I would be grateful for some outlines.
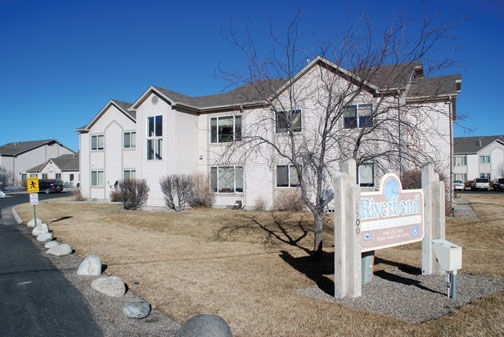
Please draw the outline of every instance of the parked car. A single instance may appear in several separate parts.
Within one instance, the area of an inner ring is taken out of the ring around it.
[[[6,196],[4,192],[0,190],[0,199],[3,198],[7,197]]]
[[[496,191],[504,191],[504,178],[500,178],[495,180],[494,180],[492,184],[492,189]]]
[[[489,179],[485,178],[475,178],[472,183],[471,188],[473,190],[489,190],[490,188],[490,184]]]
[[[454,183],[454,190],[462,190],[462,192],[465,188],[465,183],[460,180],[455,180]]]
[[[64,185],[63,187],[63,183],[61,180],[51,179],[40,179],[39,182],[39,193],[47,193],[45,194],[52,193],[58,193],[63,191]]]

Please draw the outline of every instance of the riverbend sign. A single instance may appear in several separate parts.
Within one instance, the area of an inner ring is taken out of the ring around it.
[[[422,241],[422,275],[439,274],[442,270],[433,251],[433,242],[439,239],[444,240],[445,236],[444,194],[445,190],[444,184],[435,173],[433,165],[429,163],[424,165],[422,169],[422,190],[403,190],[399,178],[394,174],[386,174],[381,179],[377,191],[367,192],[362,190],[356,183],[357,179],[356,174],[357,170],[355,160],[351,159],[342,163],[341,172],[336,172],[334,182],[334,286],[336,298],[361,296],[362,288],[362,267],[367,265],[367,257],[371,255],[373,250]]]
[[[421,189],[409,190],[402,190],[401,182],[395,174],[389,173],[382,177],[378,191],[368,192],[361,192],[360,205],[360,219],[361,251],[364,252],[406,244],[421,241],[424,236],[424,203],[423,192]]]

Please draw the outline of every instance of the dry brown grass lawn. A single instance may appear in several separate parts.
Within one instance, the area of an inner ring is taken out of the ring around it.
[[[317,281],[329,282],[333,279],[332,257],[314,263],[307,254],[313,243],[312,219],[309,213],[256,212],[206,209],[185,211],[180,213],[157,211],[126,211],[116,204],[69,203],[63,202],[42,203],[37,207],[38,216],[46,222],[58,240],[69,243],[81,257],[96,253],[107,266],[106,272],[121,277],[131,290],[143,297],[155,307],[181,323],[196,314],[207,313],[220,315],[228,322],[235,336],[479,336],[503,335],[504,327],[504,293],[499,293],[462,308],[452,315],[422,324],[411,324],[377,314],[298,294],[295,289],[314,287]],[[484,196],[465,195],[479,216],[478,220],[447,219],[447,239],[463,246],[463,271],[471,273],[504,275],[502,264],[504,257],[504,194]],[[395,262],[421,267],[421,253],[419,244],[377,251],[378,262],[374,270],[390,268]],[[331,252],[333,243],[332,220],[328,218],[325,236],[326,252]],[[22,204],[16,208],[25,222],[34,217],[30,204]]]

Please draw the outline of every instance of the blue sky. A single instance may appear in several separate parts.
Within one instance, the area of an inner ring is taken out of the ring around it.
[[[150,85],[156,85],[192,96],[215,94],[226,90],[228,82],[215,76],[217,69],[244,71],[246,64],[244,57],[234,46],[224,39],[223,34],[231,26],[242,35],[248,26],[257,41],[257,46],[268,45],[266,34],[270,20],[276,30],[282,33],[297,12],[301,9],[300,28],[311,33],[302,46],[311,54],[322,41],[342,30],[350,12],[351,17],[358,17],[365,6],[375,25],[389,20],[393,14],[406,12],[414,19],[420,17],[423,10],[422,1],[385,0],[379,1],[292,0],[288,1],[166,1],[162,0],[122,1],[90,0],[84,1],[62,0],[0,0],[0,145],[11,142],[54,138],[73,150],[78,151],[78,135],[74,130],[90,122],[111,98],[133,103]],[[500,79],[504,78],[504,0],[439,0],[428,2],[431,11],[440,8],[445,18],[469,16],[469,20],[459,26],[452,32],[457,38],[448,49],[442,50],[440,56],[459,60],[458,66],[448,69],[447,73],[462,73],[462,92],[459,96],[457,110],[468,117],[459,123],[475,131],[467,135],[465,128],[455,126],[455,136],[472,136],[504,134],[504,119],[500,99],[502,85]]]

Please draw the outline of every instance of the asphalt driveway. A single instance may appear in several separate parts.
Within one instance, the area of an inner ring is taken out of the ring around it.
[[[83,297],[51,262],[47,257],[41,255],[41,251],[35,246],[29,232],[20,230],[9,208],[2,208],[0,222],[0,331],[2,336],[102,336],[101,330],[94,320],[89,306]]]

